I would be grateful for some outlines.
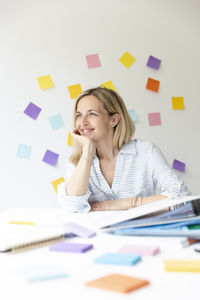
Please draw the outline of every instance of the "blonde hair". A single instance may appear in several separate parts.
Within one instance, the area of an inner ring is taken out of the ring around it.
[[[108,113],[109,117],[117,113],[120,115],[120,120],[118,124],[114,127],[113,146],[114,148],[121,149],[122,145],[127,143],[131,140],[134,134],[135,130],[135,126],[127,110],[123,100],[115,91],[102,87],[95,87],[97,88],[92,88],[85,91],[80,94],[76,100],[74,108],[74,129],[76,125],[76,113],[78,104],[81,99],[86,96],[93,95],[103,104],[105,109]],[[78,145],[73,145],[73,152],[69,159],[74,165],[77,165],[80,158],[82,154],[82,147]]]

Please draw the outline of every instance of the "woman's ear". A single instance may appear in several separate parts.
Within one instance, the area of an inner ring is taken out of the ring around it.
[[[117,113],[113,115],[112,118],[111,122],[112,126],[113,127],[114,127],[119,123],[120,119],[120,114]]]

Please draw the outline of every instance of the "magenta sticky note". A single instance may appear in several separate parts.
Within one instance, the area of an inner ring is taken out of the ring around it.
[[[127,253],[135,253],[146,256],[151,256],[156,255],[159,251],[159,247],[155,246],[143,245],[125,245],[119,249],[118,252]]]
[[[150,67],[154,69],[159,69],[161,62],[161,60],[151,55],[149,57],[146,65],[149,67]]]
[[[148,114],[149,124],[151,126],[161,125],[161,117],[159,112],[154,112],[156,113],[150,113]]]
[[[42,160],[43,161],[46,163],[51,165],[54,166],[56,165],[59,155],[56,153],[49,150],[47,150]]]
[[[173,169],[175,169],[182,172],[185,172],[185,163],[184,163],[180,161],[175,159],[173,162]]]
[[[95,231],[88,228],[84,226],[71,222],[67,223],[63,224],[63,225],[65,232],[70,233],[72,233],[80,237],[84,238],[88,238],[92,237],[96,235],[96,233]]]
[[[33,119],[36,119],[38,116],[41,110],[42,109],[33,103],[31,101],[24,111],[24,113]]]
[[[69,252],[82,253],[87,251],[93,248],[93,245],[91,244],[73,243],[71,243],[63,241],[61,242],[59,242],[49,247],[50,250],[52,251],[65,252]]]
[[[93,68],[100,67],[101,65],[100,60],[98,54],[93,54],[91,55],[87,55],[86,58],[87,63],[88,67],[89,68]]]

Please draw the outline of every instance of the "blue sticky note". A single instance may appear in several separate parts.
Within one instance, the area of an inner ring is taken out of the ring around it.
[[[52,265],[32,265],[34,266],[30,266],[23,268],[19,269],[19,271],[22,275],[22,276],[26,278],[27,281],[31,282],[35,282],[39,281],[57,279],[66,277],[70,276],[67,273],[60,268],[56,266]]]
[[[141,256],[137,254],[117,253],[106,253],[101,256],[96,258],[94,261],[96,263],[108,264],[121,265],[133,265],[137,263],[137,262],[141,260]]]
[[[23,144],[20,144],[18,145],[17,154],[16,153],[17,157],[25,159],[30,159],[32,150],[32,146]]]
[[[131,110],[128,110],[128,112],[133,121],[136,122],[138,121],[138,117],[136,115],[134,110],[133,109],[129,109]]]
[[[55,115],[54,115],[48,118],[49,121],[51,126],[52,130],[56,130],[65,126],[64,122],[61,115],[59,114]]]

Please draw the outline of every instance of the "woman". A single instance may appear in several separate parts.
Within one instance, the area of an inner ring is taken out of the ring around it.
[[[66,183],[61,183],[58,187],[58,197],[61,207],[71,212],[87,212],[91,210],[124,210],[146,204],[150,202],[170,197],[186,196],[190,194],[182,179],[177,176],[173,169],[171,169],[158,147],[149,142],[132,138],[135,130],[135,126],[128,113],[125,105],[122,99],[115,91],[104,88],[98,87],[86,91],[80,94],[76,101],[74,113],[73,152],[70,158],[70,162],[67,167]],[[155,188],[160,190],[161,195],[155,195]]]

